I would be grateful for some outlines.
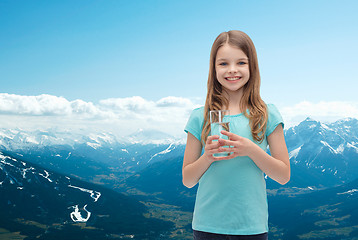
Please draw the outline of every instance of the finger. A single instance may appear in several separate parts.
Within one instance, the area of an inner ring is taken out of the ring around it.
[[[207,144],[211,144],[213,140],[221,138],[218,136],[220,135],[211,135],[213,136],[209,136],[207,139]]]
[[[222,134],[228,136],[230,139],[235,140],[239,140],[240,138],[241,137],[233,133],[223,130],[221,132]]]
[[[214,139],[218,139],[221,137],[218,135],[213,135],[211,136],[210,136],[206,139],[209,141],[216,140]]]
[[[219,142],[217,141],[215,142],[211,141],[211,143],[206,145],[205,149],[208,150],[216,149],[220,147],[221,146]]]
[[[231,152],[229,153],[233,152],[236,152],[237,149],[232,147],[220,147],[219,150],[221,152]]]
[[[223,145],[230,146],[238,146],[238,142],[236,141],[221,139],[219,139],[219,142],[221,146],[225,146]]]
[[[219,142],[213,142],[209,145],[208,146],[208,150],[218,149],[220,146]]]

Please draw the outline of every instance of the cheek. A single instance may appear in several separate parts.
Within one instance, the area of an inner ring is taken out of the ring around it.
[[[221,77],[224,73],[225,71],[221,69],[217,69],[216,72],[217,77]]]
[[[248,67],[246,70],[245,68],[245,73],[249,78],[250,76],[250,71]]]

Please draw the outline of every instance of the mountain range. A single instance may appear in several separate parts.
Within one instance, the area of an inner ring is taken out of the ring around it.
[[[12,156],[28,161],[58,172],[78,177],[84,180],[100,184],[108,184],[113,185],[129,177],[153,163],[175,157],[182,157],[185,147],[185,142],[181,139],[176,139],[158,131],[140,130],[126,137],[119,138],[110,133],[77,133],[46,130],[39,130],[31,132],[22,130],[0,129],[0,150]],[[293,174],[288,185],[292,187],[314,187],[319,188],[336,186],[354,180],[356,176],[355,171],[358,167],[358,119],[349,118],[326,124],[308,118],[298,125],[285,130],[285,137],[290,156],[292,171],[298,174]],[[281,187],[268,179],[268,184],[273,188]]]
[[[352,181],[357,178],[358,160],[358,120],[351,118],[340,120],[330,124],[325,124],[308,118],[296,126],[288,129],[285,133],[285,138],[289,152],[292,169],[293,174],[290,182],[290,186],[304,187],[304,186],[327,187],[338,185]]]
[[[176,139],[160,132],[141,130],[126,137],[117,138],[114,134],[101,132],[88,134],[45,130],[32,132],[21,130],[0,129],[0,150],[6,159],[15,159],[37,169],[41,169],[41,176],[60,176],[58,182],[78,187],[70,190],[87,189],[102,193],[104,189],[113,191],[112,196],[129,196],[134,203],[145,204],[141,216],[151,216],[150,219],[167,223],[166,229],[158,229],[154,235],[159,238],[170,234],[170,239],[190,239],[190,221],[195,199],[196,188],[186,189],[181,182],[181,168],[185,146],[183,139]],[[358,146],[358,119],[349,118],[330,123],[322,123],[308,118],[298,125],[284,131],[291,162],[291,181],[283,187],[267,177],[267,183],[270,211],[270,238],[277,239],[357,239],[358,216],[353,208],[358,202],[357,196]],[[67,221],[72,212],[85,218],[87,211],[92,213],[92,207],[83,201],[76,208],[76,204],[71,205],[72,209],[67,211]],[[0,172],[0,182],[4,174],[4,166]],[[68,180],[81,182],[76,184],[70,184]],[[8,188],[0,185],[1,191]],[[19,171],[19,178],[24,170]],[[92,216],[85,225],[90,223]],[[2,221],[0,227],[4,226]]]

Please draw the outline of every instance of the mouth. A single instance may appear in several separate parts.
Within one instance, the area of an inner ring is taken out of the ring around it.
[[[239,76],[235,77],[226,77],[225,79],[228,81],[237,81],[241,79],[243,77],[237,77]]]

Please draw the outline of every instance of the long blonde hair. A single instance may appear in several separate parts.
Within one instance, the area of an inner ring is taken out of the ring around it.
[[[215,40],[211,49],[209,72],[207,86],[207,93],[204,111],[204,122],[201,136],[202,142],[204,145],[210,133],[209,110],[219,110],[228,107],[228,99],[222,94],[223,90],[221,85],[217,79],[215,66],[216,56],[219,48],[224,45],[227,44],[240,49],[245,53],[249,60],[250,79],[243,87],[243,95],[240,102],[240,107],[244,114],[249,120],[252,135],[254,140],[261,143],[264,139],[268,117],[266,104],[265,104],[260,95],[260,76],[256,50],[252,41],[248,35],[241,31],[234,30],[221,33]],[[249,113],[245,112],[248,108]]]

